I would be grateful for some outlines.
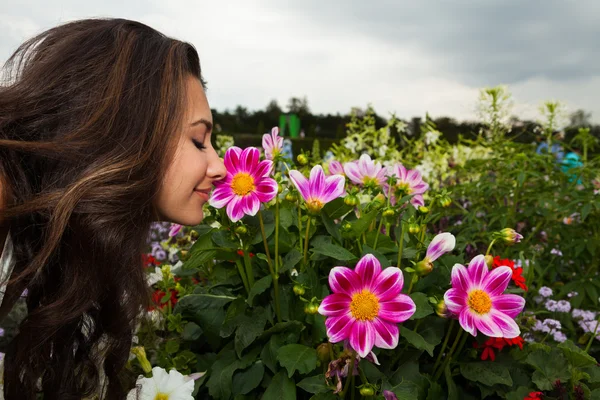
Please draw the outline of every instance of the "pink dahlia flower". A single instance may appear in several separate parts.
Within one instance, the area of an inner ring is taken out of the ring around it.
[[[397,200],[408,195],[412,195],[411,204],[416,207],[420,205],[424,205],[422,194],[426,192],[429,188],[428,184],[423,181],[420,172],[416,170],[407,170],[402,164],[398,163],[392,167],[388,167],[386,176],[393,176],[396,178],[396,182],[390,193],[389,183],[385,182],[384,187],[384,191],[386,195],[391,194],[391,199],[392,204],[395,204]]]
[[[325,176],[322,166],[318,165],[313,167],[310,173],[310,178],[308,179],[300,172],[296,170],[290,170],[289,175],[290,179],[298,190],[306,203],[308,210],[315,213],[321,210],[325,204],[343,195],[345,188],[345,178],[340,175],[335,175]]]
[[[400,268],[390,267],[382,270],[380,263],[373,255],[367,254],[359,261],[354,270],[346,267],[334,267],[329,274],[329,284],[333,293],[323,300],[319,308],[319,313],[327,317],[325,324],[330,342],[334,343],[349,339],[350,345],[363,359],[369,354],[374,346],[386,349],[392,349],[397,346],[399,338],[399,328],[397,324],[405,321],[413,315],[416,309],[415,303],[410,297],[401,293],[403,285],[403,276]]]
[[[509,339],[514,338],[520,335],[520,330],[514,319],[523,309],[525,305],[525,298],[514,294],[503,294],[512,276],[512,269],[507,266],[501,266],[489,271],[483,255],[477,255],[469,264],[468,268],[458,264],[453,267],[451,275],[452,288],[447,291],[444,296],[445,303],[449,311],[458,316],[459,322],[463,329],[475,337],[478,331],[490,337],[501,337]]]
[[[279,127],[273,127],[270,134],[264,134],[262,140],[262,146],[264,150],[266,159],[273,160],[276,156],[280,154],[283,147],[283,138],[278,135],[279,131]]]
[[[209,202],[212,207],[219,208],[226,207],[226,212],[232,222],[238,221],[245,215],[254,215],[258,212],[261,203],[270,202],[277,194],[278,186],[276,181],[269,177],[273,168],[273,162],[269,160],[260,161],[260,154],[257,148],[250,147],[243,150],[238,147],[234,146],[227,150],[224,159],[227,175],[223,180],[215,182],[215,189]]]
[[[182,225],[174,223],[172,223],[168,234],[169,237],[173,237],[179,234],[179,233],[182,229]]]
[[[334,160],[329,163],[329,167],[328,165],[330,175],[345,175],[344,172],[344,168],[340,162],[336,160]]]
[[[344,166],[344,171],[353,183],[363,186],[381,186],[385,184],[386,180],[386,169],[382,167],[381,163],[373,161],[369,155],[363,153],[359,160],[346,163]]]

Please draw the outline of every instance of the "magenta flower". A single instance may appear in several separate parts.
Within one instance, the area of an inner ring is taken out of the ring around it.
[[[385,182],[384,187],[384,191],[386,195],[390,194],[392,204],[395,204],[398,199],[408,195],[412,195],[411,204],[416,207],[420,205],[424,205],[423,199],[421,195],[427,191],[429,187],[428,184],[423,181],[420,172],[417,170],[407,170],[402,164],[398,163],[392,167],[388,167],[387,174],[386,176],[392,176],[396,178],[396,182],[390,193],[389,183]]]
[[[379,162],[374,162],[368,154],[362,154],[359,160],[346,163],[344,166],[344,172],[350,179],[354,183],[358,185],[375,187],[384,185],[386,181],[386,171]]]
[[[300,172],[296,170],[290,170],[289,175],[290,179],[298,190],[300,194],[303,198],[309,211],[316,213],[320,211],[325,204],[343,195],[345,184],[345,178],[340,175],[325,176],[322,166],[318,165],[313,167],[310,173],[310,178],[308,179]]]
[[[458,264],[453,267],[451,275],[452,288],[445,293],[444,298],[448,310],[459,318],[459,322],[463,329],[475,337],[478,331],[490,337],[501,337],[509,339],[519,336],[520,330],[514,319],[523,309],[525,305],[525,298],[514,294],[503,294],[511,280],[513,270],[507,266],[502,266],[489,271],[483,255],[477,255],[469,264],[468,268]]]
[[[215,189],[209,202],[212,207],[219,208],[227,207],[226,212],[232,222],[238,221],[245,215],[254,215],[258,212],[261,203],[269,202],[276,196],[278,188],[277,182],[269,177],[273,168],[273,162],[269,160],[260,161],[260,154],[257,148],[250,147],[243,150],[238,147],[234,146],[227,150],[224,159],[227,175],[223,180],[215,182]]]
[[[435,236],[428,246],[425,258],[416,265],[416,269],[420,276],[428,275],[433,269],[433,262],[438,259],[442,255],[452,251],[454,249],[456,242],[455,238],[451,233],[445,232]]]
[[[279,131],[279,127],[273,127],[270,134],[264,134],[262,140],[262,146],[264,150],[266,159],[272,160],[280,154],[283,147],[283,138],[278,135]]]
[[[174,223],[172,223],[168,234],[169,237],[173,237],[177,235],[178,235],[182,228],[182,225]]]
[[[349,339],[350,346],[363,358],[367,356],[374,346],[386,349],[392,349],[397,346],[399,338],[399,328],[397,324],[405,321],[413,315],[416,309],[415,303],[410,297],[401,293],[403,285],[403,276],[400,268],[390,267],[382,270],[380,263],[373,255],[367,254],[359,261],[354,270],[339,266],[332,269],[329,275],[329,284],[333,294],[325,297],[319,308],[319,313],[327,317],[325,324],[328,337],[330,342],[334,343]]]
[[[344,168],[340,162],[335,160],[334,160],[330,162],[328,167],[330,175],[343,175],[344,177]]]

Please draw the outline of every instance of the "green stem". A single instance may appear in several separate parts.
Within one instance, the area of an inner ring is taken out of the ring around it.
[[[276,197],[276,201],[275,224],[275,273],[278,277],[279,273],[279,222],[280,218],[279,211],[279,195],[277,195]]]
[[[441,360],[441,358],[446,348],[452,331],[456,320],[452,319],[450,322],[448,330],[446,333],[440,352],[439,352],[435,362],[432,370],[432,374],[434,374]]]
[[[259,209],[258,213],[260,226],[263,239],[263,241],[265,249],[265,253],[267,257],[267,260],[270,270],[273,270],[272,259],[271,261],[270,253],[267,240],[262,213]]]
[[[451,348],[443,363],[441,367],[436,373],[433,381],[437,381],[441,375],[441,374],[449,364],[450,363],[455,350],[464,332],[464,330],[463,329],[459,329],[457,336],[456,336]]]
[[[307,225],[306,228],[304,245],[303,258],[304,265],[306,268],[307,261],[308,247],[309,237],[309,233],[311,221],[310,215],[307,221]]]
[[[375,233],[375,239],[373,247],[374,251],[377,247],[377,245],[379,237],[383,223],[384,217],[382,216],[376,232]]]
[[[354,377],[353,372],[356,359],[356,353],[354,350],[351,355],[351,362],[350,366],[344,387],[341,393],[340,392],[340,397],[345,398],[348,389],[350,385],[351,377]]]
[[[246,273],[248,281],[249,288],[252,288],[254,285],[254,278],[253,274],[252,263],[250,258],[246,249],[243,249],[243,256],[246,269]]]
[[[301,209],[299,205],[298,207],[298,220],[299,246],[299,252],[302,253],[303,253],[302,230],[301,213]]]
[[[248,282],[243,266],[240,260],[238,258],[236,261],[236,265],[238,269],[238,271],[243,282],[246,292],[249,293],[249,289]]]
[[[491,250],[493,245],[497,239],[493,239],[489,246],[488,247],[488,248],[485,255],[488,256]]]
[[[407,292],[407,294],[410,294],[412,291],[413,287],[415,283],[418,279],[418,278],[416,275],[416,273],[411,273],[410,278],[410,283]]]
[[[399,240],[398,246],[397,267],[401,269],[401,261],[403,250],[404,242],[404,238],[406,231],[406,224],[404,224],[401,219],[400,221],[401,227],[401,234]]]
[[[596,325],[592,334],[586,346],[585,351],[588,352],[594,339],[596,336],[600,323],[600,315],[599,317],[596,324]]]

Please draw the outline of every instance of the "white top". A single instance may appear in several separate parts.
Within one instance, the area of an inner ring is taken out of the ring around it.
[[[6,284],[10,278],[14,267],[13,258],[13,246],[10,234],[10,231],[6,239],[0,260],[0,305],[1,305],[6,289]]]

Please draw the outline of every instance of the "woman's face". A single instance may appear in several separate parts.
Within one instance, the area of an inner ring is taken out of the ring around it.
[[[224,178],[226,174],[226,169],[211,144],[212,116],[205,93],[200,82],[197,78],[191,76],[186,79],[187,93],[187,99],[185,116],[173,159],[165,174],[161,188],[155,201],[155,207],[162,220],[185,225],[197,225],[203,220],[203,205],[208,201],[214,182]]]

